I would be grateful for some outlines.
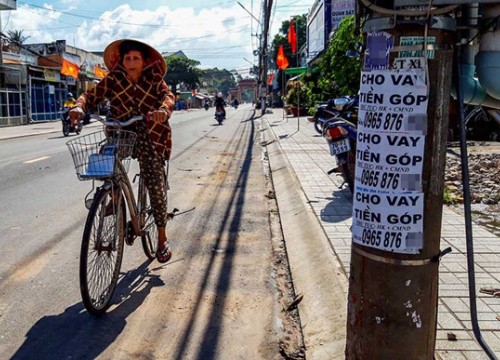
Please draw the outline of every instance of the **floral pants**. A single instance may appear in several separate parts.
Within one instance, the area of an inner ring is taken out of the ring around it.
[[[135,144],[133,157],[137,158],[139,163],[141,175],[145,181],[147,188],[155,222],[158,227],[165,227],[167,219],[167,203],[165,167],[165,161],[159,153],[155,150],[154,145],[150,139],[146,128],[138,126],[136,130],[138,136]]]

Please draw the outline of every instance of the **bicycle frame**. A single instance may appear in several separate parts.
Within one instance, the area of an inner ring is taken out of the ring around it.
[[[129,210],[130,218],[134,232],[134,236],[140,236],[144,235],[144,231],[142,228],[144,224],[141,224],[139,213],[138,204],[133,191],[131,182],[121,163],[118,160],[116,164],[119,169],[116,175],[112,179],[106,180],[102,186],[109,189],[113,187],[113,181],[119,182],[120,192],[124,196],[128,210]]]

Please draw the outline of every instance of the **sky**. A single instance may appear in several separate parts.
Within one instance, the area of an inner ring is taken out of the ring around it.
[[[62,0],[54,1],[32,0],[21,1],[17,0],[17,10],[9,11],[0,11],[2,32],[6,34],[8,30],[23,30],[22,34],[29,37],[24,43],[40,43],[66,40],[67,44],[89,51],[101,51],[114,40],[124,38],[131,38],[143,41],[151,45],[161,52],[183,51],[188,58],[199,61],[201,68],[217,68],[237,71],[243,75],[248,73],[253,64],[258,64],[258,59],[253,53],[259,46],[258,34],[263,32],[257,19],[262,19],[262,0],[133,0],[126,2],[122,0]],[[315,0],[274,0],[271,16],[269,44],[278,32],[282,22],[296,15],[306,14]]]

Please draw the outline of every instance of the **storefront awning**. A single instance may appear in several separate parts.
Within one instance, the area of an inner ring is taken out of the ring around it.
[[[3,63],[6,64],[22,64],[20,60],[18,59],[11,59],[5,58],[7,59],[3,59]]]
[[[307,71],[307,67],[297,67],[293,68],[289,68],[285,70],[284,69],[285,74],[290,75],[299,75],[304,73]]]

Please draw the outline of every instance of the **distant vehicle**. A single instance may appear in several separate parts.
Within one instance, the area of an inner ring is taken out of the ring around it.
[[[224,112],[222,108],[220,107],[219,106],[216,110],[215,114],[215,118],[219,125],[222,125],[222,123],[224,119]]]
[[[69,114],[70,107],[64,107],[61,109],[63,112],[61,117],[62,125],[62,131],[64,136],[69,136],[70,132],[74,132],[78,135],[81,131],[83,126],[83,120],[80,120],[77,124],[72,126],[70,121]]]

